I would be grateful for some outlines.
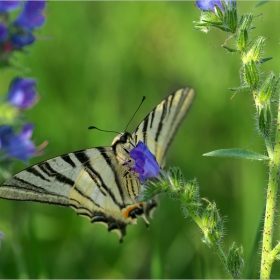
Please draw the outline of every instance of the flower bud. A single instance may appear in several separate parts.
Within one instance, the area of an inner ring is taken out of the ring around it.
[[[208,205],[202,215],[202,219],[203,225],[209,229],[212,232],[213,229],[216,228],[220,218],[218,212],[217,208],[215,203],[213,203]]]
[[[275,80],[275,75],[272,71],[271,73],[269,73],[266,79],[263,83],[259,91],[259,102],[263,104],[269,101],[272,97],[273,96],[276,89],[276,84],[277,84],[279,79]]]
[[[245,30],[249,30],[251,29],[251,25],[253,20],[253,15],[251,14],[244,14],[246,15],[242,15],[239,23],[238,27],[241,31],[241,29]]]
[[[230,247],[227,259],[227,268],[229,271],[232,276],[233,274],[234,279],[236,279],[240,278],[242,272],[244,267],[243,251],[243,247],[238,248],[234,242]]]
[[[226,5],[223,22],[227,25],[232,33],[235,33],[237,28],[237,14],[236,3],[237,2],[233,1],[232,2],[227,5]]]
[[[237,46],[239,51],[243,52],[247,46],[248,38],[248,31],[245,29],[241,29],[240,31],[239,29],[239,33],[238,31],[236,37]]]
[[[261,55],[263,48],[265,40],[265,38],[260,36],[261,37],[257,37],[251,45],[247,52],[243,55],[242,60],[244,64],[251,60],[255,62],[259,62],[260,60]]]
[[[194,181],[189,181],[186,186],[184,190],[184,192],[185,198],[187,203],[195,203],[198,196],[198,185],[196,180],[192,180]]]
[[[251,60],[252,61],[246,62],[244,66],[244,79],[245,83],[249,85],[250,87],[254,88],[256,87],[258,82],[259,82],[259,76],[256,64],[255,62]]]
[[[270,129],[271,125],[271,115],[270,104],[266,104],[264,105],[259,107],[259,112],[258,121],[260,133],[265,137],[267,137],[269,134]]]

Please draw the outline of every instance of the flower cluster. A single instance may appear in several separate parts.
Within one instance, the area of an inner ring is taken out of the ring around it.
[[[13,125],[19,122],[20,113],[25,109],[32,107],[38,99],[37,94],[35,89],[36,81],[32,79],[26,78],[22,78],[16,77],[11,83],[9,91],[7,95],[6,100],[0,105],[1,107],[0,117],[1,123],[7,123],[0,126],[0,159],[1,161],[5,160],[9,158],[15,158],[26,162],[29,158],[37,154],[38,150],[30,139],[34,128],[33,124],[23,124],[20,134],[16,134],[14,131]]]
[[[236,1],[232,0],[218,0],[214,1],[210,0],[196,0],[196,6],[202,11],[201,16],[199,22],[195,22],[195,29],[200,30],[204,32],[208,32],[212,26],[220,29],[224,31],[234,33],[237,27],[237,18]]]
[[[40,27],[44,24],[45,20],[45,16],[43,15],[43,11],[45,7],[45,1],[0,1],[0,65],[7,65],[10,56],[12,52],[18,50],[22,50],[26,46],[31,44],[35,41],[35,37],[33,33],[35,29]],[[15,20],[11,21],[10,12],[16,10],[21,7],[23,7]]]
[[[23,118],[23,111],[34,106],[38,100],[38,95],[36,91],[37,83],[35,79],[29,78],[16,77],[11,81],[9,89],[6,96],[0,98],[0,177],[7,178],[10,174],[10,168],[14,158],[26,162],[30,158],[39,154],[42,149],[46,144],[46,142],[37,148],[31,139],[34,128],[34,125],[30,123],[24,123]],[[45,16],[42,14],[45,7],[45,1],[0,1],[0,67],[5,67],[9,66],[9,59],[14,51],[22,51],[24,47],[32,44],[35,40],[34,31],[45,23]]]

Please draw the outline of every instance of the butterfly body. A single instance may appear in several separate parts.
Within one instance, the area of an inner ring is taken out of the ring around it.
[[[102,223],[111,231],[116,231],[122,241],[127,224],[137,224],[137,215],[142,216],[147,224],[146,215],[150,216],[151,211],[156,205],[155,200],[144,202],[140,201],[143,185],[133,168],[134,160],[130,155],[131,150],[141,141],[146,145],[157,161],[163,169],[166,152],[178,127],[189,108],[194,97],[194,91],[189,88],[184,88],[170,95],[149,113],[132,134],[125,132],[115,137],[111,146],[91,148],[59,156],[29,167],[15,175],[0,186],[0,198],[25,201],[33,201],[71,207],[80,215],[86,217],[92,222]]]

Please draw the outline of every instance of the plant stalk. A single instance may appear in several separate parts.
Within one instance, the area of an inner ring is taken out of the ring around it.
[[[278,102],[278,111],[276,131],[275,140],[275,144],[272,156],[269,165],[269,178],[266,201],[266,208],[264,220],[263,238],[262,245],[261,267],[260,274],[260,279],[269,279],[270,277],[272,265],[275,259],[275,254],[272,253],[272,242],[274,226],[274,221],[276,205],[277,193],[279,176],[280,158],[280,102]]]

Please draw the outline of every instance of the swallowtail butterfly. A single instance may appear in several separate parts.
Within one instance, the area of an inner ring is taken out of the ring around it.
[[[134,172],[129,172],[125,163],[133,161],[129,153],[141,140],[155,157],[160,167],[164,167],[166,153],[176,132],[192,103],[195,94],[193,88],[183,88],[170,95],[154,108],[137,127],[133,133],[125,132],[115,137],[111,146],[85,149],[53,158],[32,166],[15,175],[0,186],[0,198],[23,201],[30,201],[72,207],[79,215],[87,217],[92,222],[102,223],[111,231],[117,231],[121,241],[125,233],[127,224],[136,224],[138,215],[142,216],[147,224],[146,216],[150,216],[152,210],[156,205],[156,201],[138,202],[144,186]]]

